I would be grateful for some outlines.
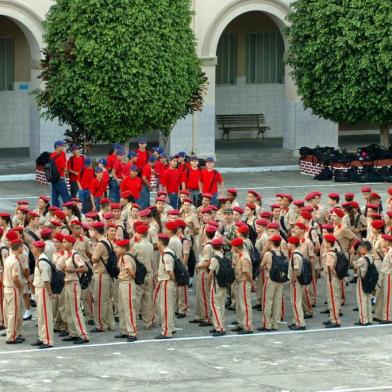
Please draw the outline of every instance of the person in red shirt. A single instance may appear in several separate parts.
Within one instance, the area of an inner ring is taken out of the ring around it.
[[[112,170],[111,175],[112,173],[112,178],[110,182],[109,191],[109,198],[114,202],[118,203],[120,199],[120,185],[122,181],[126,175],[125,168],[126,168],[127,156],[124,150],[120,150],[122,151],[118,151],[119,158],[115,163]]]
[[[148,160],[148,164],[144,165],[141,172],[141,176],[143,184],[141,194],[140,201],[140,205],[142,209],[145,209],[150,206],[150,199],[151,183],[151,179],[154,166],[155,166],[156,160],[154,156],[150,156]]]
[[[89,194],[93,211],[100,211],[100,202],[102,198],[104,198],[105,194],[107,190],[108,182],[108,177],[104,177],[104,170],[100,167],[95,168],[95,178],[91,182],[89,188]]]
[[[161,177],[161,182],[163,189],[167,192],[169,199],[169,203],[174,209],[178,209],[178,200],[181,181],[179,169],[178,171],[177,166],[177,159],[175,156],[171,156],[169,159],[170,164],[168,169],[164,171]]]
[[[121,183],[120,187],[121,193],[123,193],[127,191],[131,192],[132,196],[134,197],[136,204],[140,198],[140,194],[142,189],[142,181],[140,177],[138,177],[138,170],[139,170],[137,166],[132,166],[130,169],[130,175],[126,176],[124,180]]]
[[[139,146],[137,150],[136,149],[137,159],[136,166],[141,170],[148,162],[149,154],[147,148],[147,142],[145,137],[140,137],[138,143]]]
[[[125,170],[124,168],[125,173],[129,173],[131,167],[134,166],[138,166],[137,163],[138,159],[137,155],[135,151],[130,151],[128,154],[128,161],[125,166]]]
[[[121,145],[117,144],[113,144],[113,147],[107,156],[106,161],[106,167],[109,172],[111,172],[113,168],[116,161],[118,160],[119,154],[123,149]]]
[[[218,188],[218,184],[223,193],[224,185],[223,179],[221,175],[214,167],[214,159],[210,157],[206,159],[206,168],[202,170],[201,175],[202,193],[208,193],[212,194],[211,204],[217,205]]]
[[[156,158],[155,170],[155,174],[157,177],[158,185],[158,189],[159,187],[159,183],[161,182],[161,178],[163,174],[163,173],[168,167],[166,155],[163,152],[157,156],[155,156]]]
[[[197,156],[192,156],[190,159],[190,163],[189,167],[186,167],[182,174],[182,189],[190,191],[189,197],[192,201],[193,205],[198,206],[200,205],[200,196],[202,187],[201,178],[201,171],[199,167],[198,168],[199,162]]]
[[[61,197],[63,203],[70,201],[71,198],[68,192],[64,177],[67,165],[67,161],[66,156],[64,149],[64,141],[58,140],[54,144],[55,151],[51,154],[49,159],[53,160],[59,174],[59,179],[51,182],[51,198],[53,206],[60,207],[60,202],[59,198]]]
[[[69,159],[67,163],[67,167],[69,175],[70,190],[71,198],[75,198],[79,190],[78,182],[78,178],[80,173],[84,166],[84,157],[81,153],[80,147],[74,144],[71,148],[72,155]]]
[[[78,177],[77,183],[79,191],[79,197],[82,202],[82,212],[85,213],[91,210],[92,206],[90,203],[90,196],[89,187],[91,183],[94,178],[94,170],[92,167],[92,161],[88,158],[84,158],[84,166],[81,170]]]
[[[189,163],[185,161],[186,155],[186,153],[184,152],[180,152],[176,154],[177,162],[177,167],[180,173],[181,177],[185,171],[189,166]]]

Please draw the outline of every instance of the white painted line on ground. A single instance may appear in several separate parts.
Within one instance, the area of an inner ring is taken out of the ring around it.
[[[373,329],[384,328],[392,328],[392,325],[373,325],[371,326],[358,326],[344,327],[333,329],[328,329],[324,328],[300,331],[280,331],[268,333],[264,333],[262,332],[249,335],[227,335],[216,338],[210,335],[198,336],[192,336],[177,338],[159,340],[153,339],[139,340],[132,343],[125,342],[114,342],[80,345],[64,346],[54,347],[46,350],[32,349],[9,351],[0,351],[0,355],[7,355],[25,353],[33,353],[64,350],[82,349],[102,347],[107,347],[123,345],[137,345],[151,343],[159,344],[160,343],[169,343],[187,341],[212,340],[219,341],[223,339],[243,338],[262,337],[272,337],[280,335],[290,335],[307,334],[319,332],[325,333],[336,332],[351,330]]]
[[[299,171],[299,165],[284,165],[280,166],[270,166],[248,167],[243,167],[237,168],[231,167],[217,168],[222,174],[239,173],[257,173],[276,172],[295,171]]]
[[[34,196],[26,196],[22,195],[20,196],[4,197],[0,197],[0,201],[3,200],[11,200],[28,199],[37,199],[38,201],[38,195]],[[49,195],[48,197],[50,197]]]
[[[28,181],[35,180],[36,176],[35,177],[35,173],[31,173],[33,174],[23,174],[5,175],[0,175],[0,182],[15,181]]]
[[[370,391],[388,390],[392,390],[392,385],[388,385],[390,386],[369,387],[354,388],[344,389],[336,389],[321,391],[316,391],[319,392],[351,392]]]

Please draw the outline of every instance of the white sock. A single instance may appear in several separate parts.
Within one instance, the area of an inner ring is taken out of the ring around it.
[[[31,294],[31,299],[35,301],[35,295],[33,294]]]
[[[28,317],[32,315],[31,309],[26,309],[23,317]]]

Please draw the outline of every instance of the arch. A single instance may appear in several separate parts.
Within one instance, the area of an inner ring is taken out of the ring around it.
[[[41,58],[41,48],[43,48],[43,36],[42,19],[32,10],[22,5],[12,1],[0,0],[0,15],[10,18],[11,20],[15,22],[25,35],[29,45],[31,54],[31,58],[37,61]]]
[[[268,15],[277,25],[282,33],[286,51],[287,49],[287,41],[283,31],[284,27],[289,26],[286,20],[286,16],[290,13],[290,6],[282,0],[250,0],[244,1],[234,0],[223,9],[214,19],[207,30],[202,47],[202,57],[208,58],[215,57],[218,44],[221,35],[230,22],[239,16],[248,12],[260,11]]]

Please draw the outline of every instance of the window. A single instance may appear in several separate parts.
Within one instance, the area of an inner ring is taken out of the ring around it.
[[[225,85],[236,84],[236,69],[237,47],[237,42],[236,44],[237,36],[233,33],[223,33],[219,41],[218,46],[217,52],[218,62],[216,69],[216,84]]]
[[[283,63],[284,47],[283,39],[280,32],[274,32],[272,33],[250,33],[247,35],[246,68],[246,79],[248,84],[276,83],[284,84],[284,65]]]
[[[13,90],[14,76],[14,68],[13,39],[5,37],[0,37],[0,90]]]

